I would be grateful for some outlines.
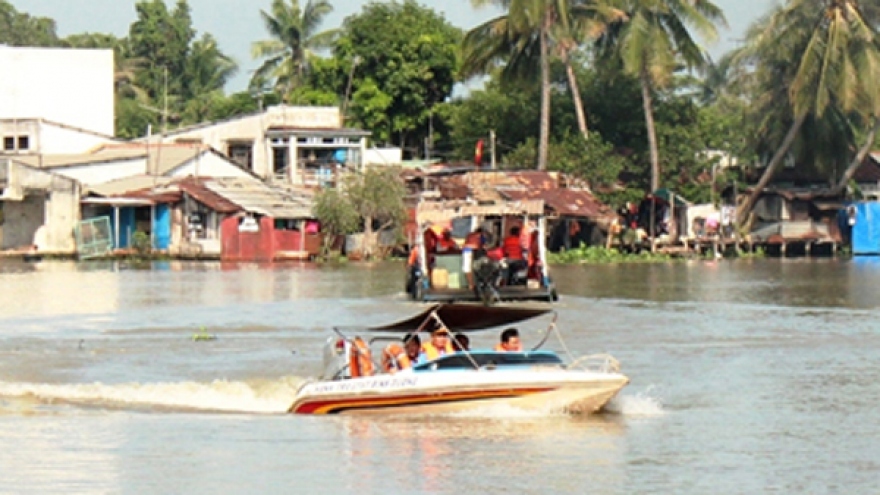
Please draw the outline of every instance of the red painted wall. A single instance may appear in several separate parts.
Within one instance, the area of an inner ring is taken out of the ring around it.
[[[306,251],[313,256],[320,254],[321,234],[305,234],[305,246],[302,245],[303,237],[299,231],[287,230],[275,230],[273,218],[262,217],[259,222],[260,231],[256,232],[239,232],[239,218],[234,217],[224,219],[221,225],[221,260],[226,261],[265,262],[273,261],[278,253],[282,251]]]
[[[273,243],[274,223],[272,219],[267,217],[260,218],[258,232],[239,232],[239,217],[231,217],[223,220],[221,227],[222,244],[221,255],[221,261],[240,261],[265,262],[274,260],[274,248]]]

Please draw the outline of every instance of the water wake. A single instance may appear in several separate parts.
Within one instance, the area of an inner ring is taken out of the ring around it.
[[[652,417],[665,415],[666,413],[662,406],[662,402],[659,398],[649,395],[649,392],[640,392],[634,395],[630,395],[622,394],[617,396],[608,403],[604,409],[607,413],[617,414],[628,417]]]
[[[195,411],[251,413],[283,413],[288,410],[297,389],[304,379],[297,377],[288,377],[275,380],[255,381],[236,381],[216,380],[209,383],[187,382],[168,383],[86,384],[44,384],[0,382],[0,397],[16,399],[31,399],[46,403],[71,403],[94,407],[135,408],[162,408]]]

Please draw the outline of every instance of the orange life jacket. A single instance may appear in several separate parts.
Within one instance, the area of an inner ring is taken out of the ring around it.
[[[387,346],[383,351],[382,360],[382,366],[385,371],[391,373],[411,367],[411,362],[404,348],[397,344],[393,343]]]
[[[430,361],[436,359],[442,355],[451,354],[455,352],[451,342],[447,341],[446,345],[442,351],[438,349],[429,341],[422,344],[421,348],[421,352],[424,353],[426,360]]]
[[[501,352],[521,352],[523,347],[519,346],[518,348],[514,349],[508,349],[503,346],[503,344],[499,343],[494,347],[494,351]]]
[[[349,360],[349,364],[350,374],[352,378],[370,376],[374,374],[374,367],[372,361],[370,348],[362,338],[356,337],[352,342]]]

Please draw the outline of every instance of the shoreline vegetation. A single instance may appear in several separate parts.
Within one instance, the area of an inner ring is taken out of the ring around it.
[[[747,252],[730,249],[717,255],[711,250],[701,254],[696,252],[676,253],[651,252],[647,249],[637,252],[625,252],[612,248],[580,245],[580,247],[548,254],[547,259],[548,265],[599,264],[659,263],[706,259],[744,259],[768,257],[762,248],[753,252]],[[182,256],[161,252],[149,253],[130,251],[119,251],[108,255],[82,260],[72,254],[45,253],[39,254],[30,252],[4,253],[0,255],[0,259],[32,262],[41,261],[73,261],[86,263],[93,261],[99,262],[114,261],[137,263],[145,263],[161,261],[177,261],[214,262],[221,261],[219,256]],[[315,263],[321,265],[356,263],[363,260],[353,260],[340,253],[332,253],[327,256],[296,263]],[[389,261],[405,261],[404,257],[392,256],[385,259]],[[369,263],[382,260],[372,259],[364,262]],[[268,263],[280,263],[277,261]]]

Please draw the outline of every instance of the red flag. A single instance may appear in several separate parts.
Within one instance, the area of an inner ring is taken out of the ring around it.
[[[481,166],[482,162],[484,145],[484,139],[479,139],[476,144],[475,150],[474,161],[477,167]]]

